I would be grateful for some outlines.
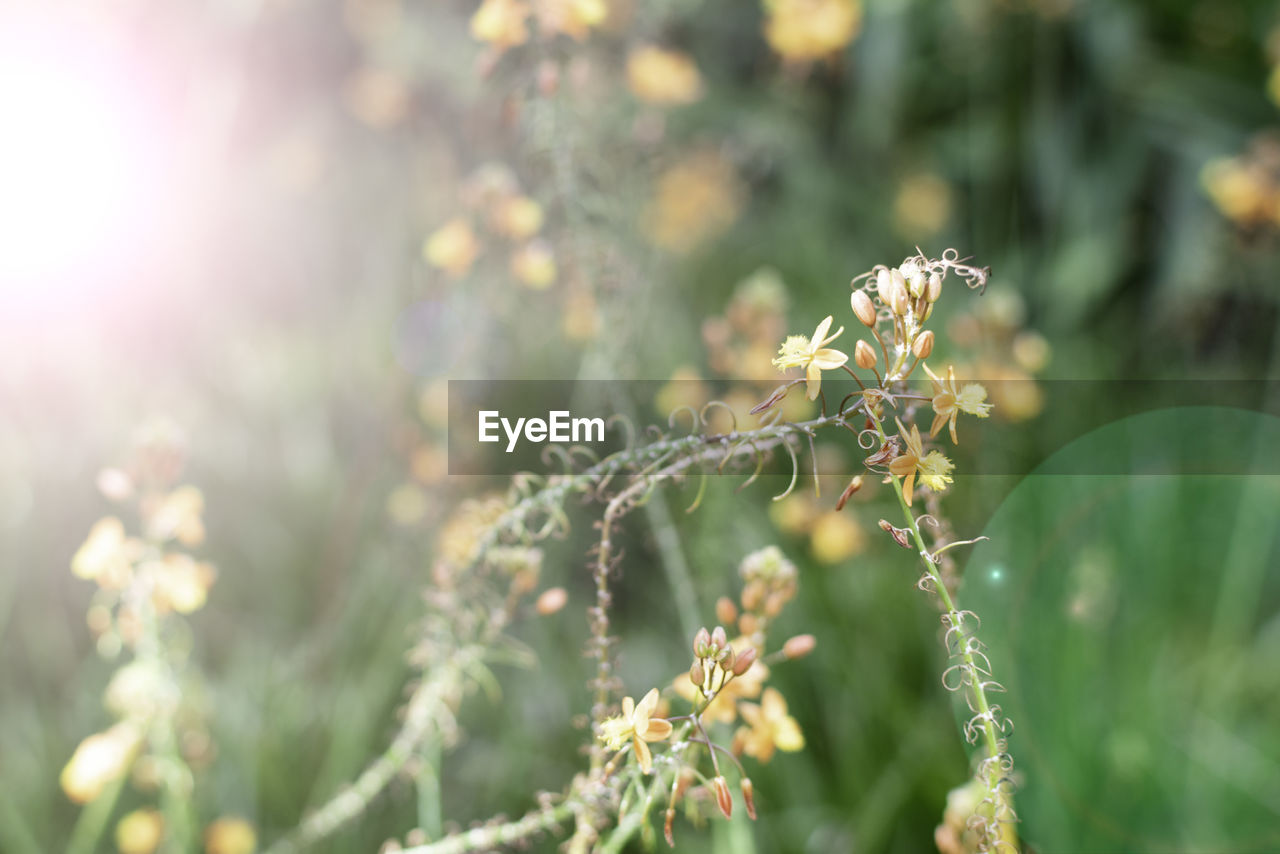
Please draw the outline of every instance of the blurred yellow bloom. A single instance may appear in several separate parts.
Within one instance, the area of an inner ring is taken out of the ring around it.
[[[257,845],[256,834],[251,824],[243,819],[236,817],[222,817],[211,823],[205,830],[204,841],[206,854],[252,854]]]
[[[636,97],[649,103],[664,105],[682,105],[696,102],[702,96],[702,79],[696,64],[689,56],[681,52],[663,49],[655,46],[643,46],[632,51],[628,58],[627,71],[629,88]]]
[[[659,178],[654,194],[643,215],[644,230],[650,242],[662,249],[677,253],[687,253],[699,245],[723,234],[738,217],[743,190],[731,163],[712,150],[689,156],[667,169]]]
[[[740,729],[735,740],[741,745],[745,754],[767,763],[777,750],[792,752],[801,750],[806,742],[796,720],[789,715],[786,701],[777,689],[769,688],[764,691],[760,705],[745,702],[740,705],[740,712],[748,726]]]
[[[814,522],[810,535],[810,545],[815,558],[824,564],[837,564],[862,551],[865,544],[865,534],[851,513],[832,510],[820,515]]]
[[[174,539],[187,546],[197,546],[204,542],[205,530],[201,517],[204,509],[203,495],[197,487],[187,485],[177,488],[162,499],[148,514],[147,535],[153,539],[163,541]]]
[[[460,217],[451,220],[428,237],[424,245],[423,254],[428,263],[456,277],[464,275],[474,263],[479,251],[479,244],[470,224],[466,219]]]
[[[125,722],[116,725],[104,732],[92,735],[83,740],[61,772],[60,783],[68,798],[77,803],[86,804],[96,799],[108,784],[121,777],[126,771],[140,742],[140,734],[133,724]]]
[[[570,340],[581,342],[591,340],[598,334],[601,323],[595,299],[589,292],[576,292],[569,295],[564,306],[562,322],[564,333]]]
[[[94,524],[86,540],[73,556],[71,567],[73,574],[82,579],[95,580],[104,588],[117,589],[123,587],[131,576],[131,568],[141,551],[141,542],[131,538],[126,538],[123,524],[117,517],[106,517]]]
[[[695,367],[685,365],[676,368],[669,380],[659,390],[655,396],[654,405],[658,413],[665,418],[681,407],[689,407],[696,411],[700,410],[708,400],[708,391],[701,375]],[[687,413],[679,417],[687,418]]]
[[[643,773],[648,774],[652,768],[652,754],[646,743],[666,740],[672,734],[672,725],[666,719],[651,717],[657,708],[659,697],[658,689],[650,690],[638,704],[630,697],[624,697],[622,704],[622,714],[603,721],[600,738],[610,750],[620,750],[630,741]]]
[[[535,201],[527,196],[517,195],[497,200],[490,217],[490,225],[498,234],[513,240],[528,240],[541,230],[544,219],[542,207]]]
[[[129,813],[122,818],[117,825],[115,833],[116,844],[120,854],[152,854],[159,845],[163,835],[164,823],[161,814],[154,809],[142,808]]]
[[[148,563],[147,567],[152,574],[154,604],[160,612],[171,610],[183,614],[190,614],[204,606],[207,600],[207,594],[216,577],[216,571],[211,564],[196,561],[187,554],[166,554],[162,560]]]
[[[591,29],[600,27],[608,18],[609,7],[605,0],[536,0],[535,12],[542,32],[547,35],[562,33],[578,41],[585,39]]]
[[[937,377],[925,363],[924,368],[930,379],[933,389],[932,405],[935,415],[929,434],[935,437],[944,424],[949,425],[949,431],[953,444],[958,444],[956,425],[958,415],[963,412],[987,419],[993,405],[986,402],[987,394],[985,387],[977,383],[968,383],[961,387],[957,387],[954,366],[949,366],[945,377]]]
[[[863,9],[859,0],[765,0],[766,17],[765,36],[771,48],[784,59],[790,61],[807,61],[821,59],[842,49],[859,33]]]
[[[950,186],[942,177],[930,172],[923,172],[908,176],[899,187],[894,200],[893,214],[895,226],[900,233],[906,236],[932,236],[945,225],[950,215],[952,203]]]
[[[1239,158],[1221,158],[1209,162],[1202,171],[1201,180],[1206,191],[1214,203],[1225,216],[1241,225],[1254,225],[1275,218],[1280,222],[1280,195],[1267,179],[1263,170]]]
[[[480,41],[488,43],[500,50],[520,45],[528,41],[529,33],[527,23],[531,10],[528,4],[519,0],[485,0],[470,19],[470,30],[473,37]]]
[[[774,366],[783,371],[796,366],[805,369],[808,400],[817,399],[821,385],[821,371],[837,369],[848,361],[848,356],[843,352],[826,348],[827,344],[833,341],[843,333],[844,326],[829,336],[826,336],[834,318],[828,315],[817,327],[812,338],[801,335],[790,335],[780,348],[778,357],[773,360]]]
[[[553,284],[557,275],[557,267],[554,255],[549,245],[544,240],[534,240],[522,247],[513,254],[510,264],[511,272],[520,283],[533,290],[543,290]]]

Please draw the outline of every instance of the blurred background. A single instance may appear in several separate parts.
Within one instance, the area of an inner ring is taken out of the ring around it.
[[[987,380],[1013,380],[995,415],[1037,437],[1055,380],[1273,380],[1280,364],[1280,16],[1273,2],[1092,3],[1081,0],[765,0],[534,0],[334,0],[9,3],[0,18],[0,851],[117,848],[116,819],[154,800],[143,780],[126,787],[94,836],[58,779],[81,740],[113,723],[102,701],[120,649],[93,619],[94,587],[68,569],[92,525],[115,509],[99,471],[126,463],[139,431],[161,416],[181,427],[186,482],[202,492],[204,537],[192,552],[218,570],[186,638],[203,738],[183,747],[196,770],[196,826],[234,815],[269,844],[354,776],[393,736],[438,530],[460,499],[503,488],[503,480],[448,476],[444,440],[447,379],[678,379],[637,421],[660,421],[703,380],[777,383],[769,359],[786,332],[807,332],[828,313],[849,324],[846,282],[874,265],[952,247],[994,272],[983,296],[955,287],[939,306],[939,356]],[[1025,839],[1039,851],[1277,851],[1280,825],[1280,618],[1274,477],[1128,477],[1121,469],[1103,477],[960,477],[945,505],[955,531],[994,537],[968,559],[961,601],[984,615],[997,671],[1006,674]],[[830,507],[842,484],[773,504],[777,480],[737,493],[726,478],[687,516],[693,490],[670,493],[671,532],[656,540],[639,515],[627,526],[616,616],[628,693],[667,683],[688,666],[684,616],[713,625],[715,597],[737,594],[735,568],[748,550],[775,543],[800,567],[800,591],[780,630],[817,636],[817,652],[774,675],[809,743],[753,771],[761,821],[677,826],[678,851],[931,851],[947,798],[970,774],[956,711],[941,686],[936,612],[875,520],[893,510],[883,489],[838,515]],[[540,657],[534,669],[500,668],[501,697],[466,700],[467,735],[442,759],[440,812],[456,824],[531,808],[535,790],[561,791],[585,762],[574,718],[588,709],[585,617],[592,508],[574,508],[572,535],[548,546],[541,584],[568,588],[568,607],[515,629]],[[1222,450],[1245,472],[1274,427],[1267,416],[1204,408],[1143,423],[1122,435],[1127,447]],[[420,793],[400,783],[316,851],[373,851],[423,821]],[[1116,449],[1113,433],[1063,448],[1019,446],[1013,472],[1060,451],[1056,472]],[[690,567],[694,590],[676,603],[659,567],[676,555]],[[859,453],[833,443],[832,471]]]

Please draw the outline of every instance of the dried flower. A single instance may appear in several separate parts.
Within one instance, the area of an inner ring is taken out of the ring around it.
[[[652,769],[652,754],[646,743],[666,740],[672,733],[672,725],[665,719],[651,717],[657,706],[659,698],[659,691],[655,688],[650,690],[638,704],[630,696],[623,698],[621,715],[606,719],[602,724],[601,739],[610,750],[620,750],[630,740],[642,772],[648,774]]]
[[[789,336],[780,348],[778,357],[772,363],[780,370],[798,367],[803,368],[806,374],[807,396],[810,400],[816,399],[821,388],[821,371],[837,369],[847,363],[848,357],[845,353],[832,349],[826,349],[826,345],[838,338],[844,331],[843,327],[828,337],[827,333],[833,321],[833,316],[827,316],[816,328],[812,338],[801,335]]]
[[[713,779],[713,786],[719,808],[726,818],[731,817],[733,804],[731,794],[727,782],[723,776],[718,776]]]

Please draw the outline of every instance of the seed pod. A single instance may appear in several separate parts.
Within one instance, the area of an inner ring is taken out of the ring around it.
[[[917,336],[912,345],[912,351],[917,358],[921,359],[925,359],[932,353],[934,342],[934,334],[932,330],[926,330]]]
[[[874,327],[876,323],[876,311],[871,299],[864,290],[858,289],[851,294],[851,307],[858,320],[868,327]]]
[[[755,647],[748,647],[745,651],[738,655],[734,664],[732,671],[735,676],[741,676],[746,673],[757,658],[757,653]]]
[[[855,345],[855,363],[861,368],[865,370],[871,370],[877,365],[877,358],[873,349],[866,341],[859,339]]]
[[[789,638],[783,645],[783,655],[789,660],[794,660],[808,655],[816,646],[816,638],[811,634],[803,634]]]
[[[732,814],[732,797],[727,782],[723,776],[716,776],[713,781],[718,806],[726,818],[730,818]]]
[[[722,596],[717,600],[715,608],[716,612],[717,620],[724,624],[731,624],[736,621],[738,614],[738,609],[732,600],[727,597]]]
[[[741,781],[741,788],[747,813],[751,820],[756,820],[757,816],[754,801],[754,789],[752,781],[744,776]]]

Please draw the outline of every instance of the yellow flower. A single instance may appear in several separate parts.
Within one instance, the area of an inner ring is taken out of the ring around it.
[[[184,545],[192,547],[200,545],[205,539],[205,530],[201,517],[204,507],[203,495],[198,488],[189,485],[177,488],[163,498],[148,516],[148,536],[161,541],[175,539]]]
[[[933,388],[932,404],[935,415],[929,434],[935,437],[944,424],[948,424],[953,444],[958,444],[956,421],[960,411],[982,418],[987,418],[993,405],[986,403],[987,391],[980,383],[969,383],[958,389],[953,366],[948,368],[945,378],[937,377],[925,363],[924,368],[930,378]]]
[[[539,232],[544,222],[544,213],[542,208],[536,201],[526,196],[520,195],[502,199],[497,202],[490,216],[490,225],[501,235],[513,240],[527,240]]]
[[[628,59],[627,69],[628,85],[633,94],[642,101],[662,105],[682,105],[696,102],[702,96],[702,81],[698,68],[691,58],[683,53],[659,48],[655,46],[644,46],[632,51]]]
[[[148,563],[153,579],[153,599],[158,611],[163,612],[171,610],[183,614],[189,614],[201,608],[206,603],[208,592],[216,578],[216,571],[211,564],[196,561],[188,555],[177,553],[170,553],[161,560]]]
[[[423,248],[423,254],[428,263],[456,277],[463,275],[469,270],[479,252],[478,242],[469,222],[462,218],[455,218],[431,234],[426,241]]]
[[[133,562],[141,553],[141,543],[132,538],[126,538],[123,524],[117,517],[106,517],[94,524],[86,540],[77,551],[72,560],[71,567],[73,574],[82,579],[97,581],[100,586],[106,588],[121,588],[128,582]]]
[[[799,751],[804,747],[805,741],[798,724],[788,713],[786,701],[777,689],[769,688],[764,691],[760,705],[745,703],[740,704],[740,711],[748,726],[739,729],[736,739],[741,745],[745,754],[767,763],[776,750],[791,752]]]
[[[718,152],[707,150],[685,157],[670,167],[659,177],[654,195],[643,212],[643,229],[649,241],[659,248],[676,253],[686,253],[724,233],[738,217],[745,193],[744,188],[732,164]]]
[[[85,804],[95,800],[109,784],[124,774],[140,741],[140,733],[132,724],[120,723],[106,731],[89,736],[81,742],[60,775],[60,784],[67,796],[76,803]]]
[[[817,327],[812,338],[801,335],[790,335],[780,348],[778,357],[773,360],[774,366],[781,370],[796,367],[802,367],[806,373],[807,397],[811,400],[817,399],[821,384],[821,371],[839,368],[849,360],[845,353],[832,349],[826,349],[826,345],[840,336],[844,330],[843,326],[829,337],[827,333],[833,321],[833,316],[828,316]]]
[[[648,774],[652,768],[652,755],[646,743],[666,740],[672,733],[672,725],[665,719],[651,717],[658,704],[659,692],[656,688],[650,690],[638,704],[630,697],[624,697],[622,704],[622,714],[605,720],[602,724],[602,732],[599,736],[610,750],[620,750],[630,741],[643,773]]]
[[[556,281],[557,267],[555,257],[549,245],[544,240],[534,240],[522,247],[512,256],[510,264],[511,271],[520,283],[532,290],[544,290]]]
[[[470,30],[473,37],[478,40],[489,43],[499,50],[503,50],[525,43],[529,37],[527,22],[531,10],[528,4],[517,0],[485,0],[470,19]]]
[[[786,61],[805,61],[821,59],[842,49],[857,35],[861,24],[862,8],[859,0],[765,0],[766,13],[765,36],[771,48]]]
[[[224,817],[216,820],[207,827],[204,834],[205,849],[208,854],[252,854],[257,845],[256,835],[252,826],[242,818],[234,817]]]
[[[129,813],[122,818],[117,825],[115,834],[117,846],[121,854],[150,854],[158,847],[163,835],[164,823],[160,813],[154,809],[142,808]]]
[[[547,36],[562,32],[577,41],[582,41],[592,28],[597,28],[603,24],[608,17],[609,9],[605,0],[536,0],[536,12],[541,32]]]
[[[922,440],[917,426],[913,424],[910,431],[898,420],[899,435],[906,447],[905,452],[889,462],[889,473],[903,478],[902,493],[907,504],[912,505],[915,479],[918,473],[922,484],[936,492],[944,491],[948,483],[953,482],[950,473],[954,466],[944,455],[937,451],[931,451],[926,455],[923,449]]]

